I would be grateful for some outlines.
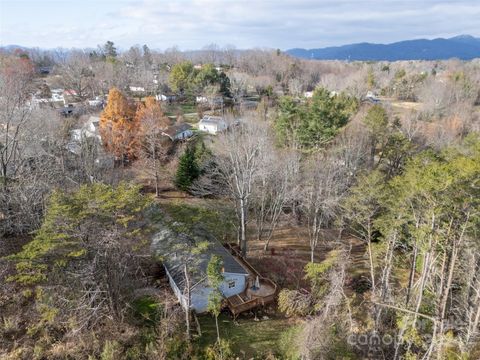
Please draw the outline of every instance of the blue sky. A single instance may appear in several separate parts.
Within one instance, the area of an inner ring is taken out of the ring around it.
[[[169,0],[0,0],[0,45],[14,44],[47,48],[62,47],[94,47],[111,39],[121,48],[125,49],[135,44],[146,44],[155,49],[164,49],[177,46],[181,49],[199,49],[214,42],[220,46],[232,45],[238,48],[262,47],[288,49],[294,47],[312,48],[367,41],[368,42],[387,43],[406,39],[447,37],[463,34],[468,34],[480,37],[480,0],[335,0]]]

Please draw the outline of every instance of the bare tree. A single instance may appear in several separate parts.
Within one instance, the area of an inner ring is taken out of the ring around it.
[[[464,288],[457,312],[457,317],[464,320],[466,326],[465,327],[462,332],[462,338],[463,342],[462,346],[464,351],[470,351],[479,337],[480,335],[480,260],[478,252],[474,249],[477,247],[473,244],[469,244],[462,255],[467,260],[462,264],[460,265],[460,269],[466,276]]]
[[[145,107],[141,108],[137,113],[140,118],[140,153],[139,157],[143,160],[143,169],[147,172],[149,176],[153,176],[155,184],[155,193],[158,198],[159,194],[159,186],[161,178],[160,174],[160,170],[162,163],[165,159],[172,144],[171,140],[167,137],[162,135],[162,132],[170,125],[170,121],[164,114],[159,104],[150,97]]]
[[[248,85],[252,80],[249,74],[243,72],[239,72],[235,70],[233,70],[227,73],[230,80],[230,89],[231,93],[236,101],[237,101],[241,98],[247,94]]]
[[[93,81],[95,76],[89,55],[82,51],[72,51],[66,60],[57,67],[56,71],[61,77],[61,82],[65,89],[75,90],[77,98],[84,99],[93,94]]]
[[[1,63],[0,70],[0,136],[1,140],[0,145],[0,174],[4,189],[6,188],[10,177],[14,177],[19,168],[19,147],[20,139],[25,131],[31,112],[31,107],[27,104],[32,89],[33,73],[32,65],[26,60],[14,58],[0,58]]]
[[[291,202],[297,194],[299,187],[299,177],[300,157],[298,153],[288,150],[279,152],[274,148],[269,148],[264,158],[264,163],[259,174],[256,185],[254,188],[254,195],[252,203],[257,229],[257,239],[264,241],[264,251],[267,251],[271,239],[287,204]]]
[[[1,183],[0,194],[0,234],[16,234],[25,233],[34,229],[39,226],[44,208],[44,200],[52,186],[62,183],[63,160],[64,150],[62,146],[64,137],[59,130],[63,128],[54,111],[35,109],[28,101],[31,93],[32,79],[33,75],[31,65],[28,60],[11,57],[2,59],[0,82],[0,179]]]
[[[266,125],[253,119],[244,119],[238,125],[234,125],[225,133],[220,135],[215,143],[215,147],[217,155],[216,161],[222,181],[227,188],[228,195],[234,203],[236,212],[239,229],[239,243],[241,247],[243,256],[247,256],[247,232],[248,214],[255,184],[260,172],[267,145],[270,141]]]
[[[301,205],[302,213],[308,228],[311,256],[311,262],[314,262],[314,253],[321,238],[322,229],[330,225],[337,215],[341,198],[342,198],[345,178],[343,177],[342,166],[334,162],[334,158],[319,154],[314,156],[310,161],[306,162],[303,174],[304,180],[302,184],[301,197]]]

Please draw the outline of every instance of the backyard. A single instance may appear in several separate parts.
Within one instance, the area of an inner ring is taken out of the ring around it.
[[[228,314],[221,314],[219,320],[220,336],[229,340],[234,353],[242,359],[250,359],[254,357],[263,356],[271,354],[271,349],[277,349],[276,354],[288,359],[294,354],[294,345],[291,338],[296,328],[296,323],[294,320],[285,318],[277,315],[258,315],[258,319],[251,315],[246,315],[240,316],[235,322]],[[203,335],[197,339],[199,346],[204,348],[215,343],[216,339],[215,319],[209,314],[199,316],[199,321]]]

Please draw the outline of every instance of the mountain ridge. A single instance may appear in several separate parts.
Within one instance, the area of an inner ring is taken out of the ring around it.
[[[366,42],[329,47],[312,49],[294,48],[285,51],[292,56],[306,59],[329,60],[366,61],[388,61],[411,60],[444,60],[453,58],[457,58],[463,60],[470,60],[476,58],[480,58],[480,38],[476,38],[470,35],[461,35],[450,38],[444,38],[408,40],[385,44],[370,43]]]

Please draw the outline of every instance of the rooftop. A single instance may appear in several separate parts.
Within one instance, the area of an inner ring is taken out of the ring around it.
[[[169,127],[165,130],[162,132],[166,135],[170,137],[174,137],[174,136],[192,128],[190,124],[186,123],[182,123],[174,125],[173,125]]]
[[[199,124],[213,125],[217,125],[222,122],[224,122],[223,118],[222,117],[206,115],[200,120]]]
[[[248,275],[249,273],[241,263],[228,251],[220,243],[216,238],[203,229],[199,228],[193,230],[191,234],[179,233],[165,226],[153,236],[152,246],[154,253],[162,258],[163,263],[178,287],[183,292],[185,285],[184,266],[187,258],[191,257],[191,250],[197,245],[202,242],[208,242],[209,246],[206,251],[197,255],[193,256],[191,270],[195,270],[191,276],[192,285],[201,282],[206,278],[206,273],[207,267],[212,255],[218,255],[223,261],[223,268],[225,273],[231,273]]]

